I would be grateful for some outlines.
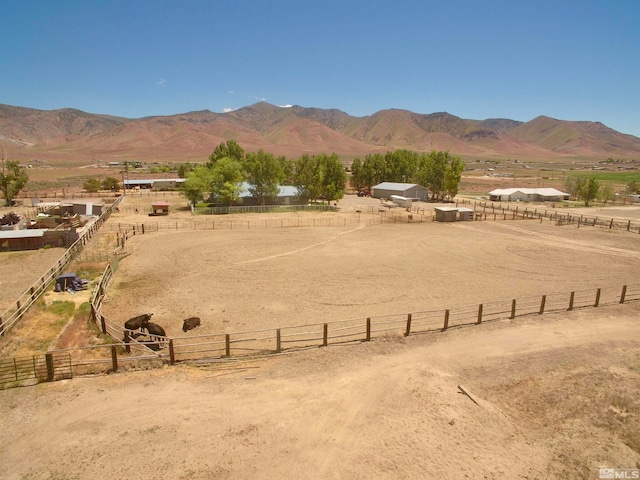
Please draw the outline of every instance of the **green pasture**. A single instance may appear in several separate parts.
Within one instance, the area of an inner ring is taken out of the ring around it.
[[[569,173],[569,176],[574,177],[594,178],[601,182],[610,182],[618,184],[627,184],[635,181],[640,183],[640,172],[636,171],[623,171],[619,172],[607,171],[584,171],[582,172],[573,172]]]

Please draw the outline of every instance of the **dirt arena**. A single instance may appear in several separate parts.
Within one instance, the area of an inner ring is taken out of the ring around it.
[[[84,378],[0,391],[0,412],[3,440],[0,444],[0,477],[10,479],[160,478],[193,479],[261,478],[500,479],[598,478],[598,468],[640,468],[640,302],[531,317],[410,337],[391,335],[365,343],[289,352],[263,360],[238,360],[220,365],[178,366],[156,370]],[[404,223],[368,226],[206,231],[159,231],[130,238],[133,254],[121,261],[104,303],[103,313],[115,322],[149,311],[171,336],[180,336],[183,317],[198,315],[204,321],[197,333],[233,332],[427,310],[640,282],[640,235],[535,221],[451,223]],[[457,389],[462,384],[477,403]]]
[[[154,322],[162,325],[170,336],[181,336],[182,319],[192,316],[201,316],[203,324],[198,333],[227,333],[432,310],[504,300],[635,283],[640,281],[640,235],[595,228],[559,227],[548,221],[467,222],[452,224],[433,222],[344,227],[195,231],[161,231],[133,237],[129,241],[135,253],[121,262],[103,305],[103,313],[116,324],[141,313],[154,312]]]

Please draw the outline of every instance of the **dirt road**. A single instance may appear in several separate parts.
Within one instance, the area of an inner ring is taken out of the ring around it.
[[[3,439],[0,448],[0,471],[5,479],[85,479],[122,477],[131,479],[292,478],[441,478],[446,479],[469,478],[597,478],[598,467],[635,467],[640,460],[638,452],[640,373],[640,304],[629,304],[498,323],[406,338],[390,337],[367,343],[313,349],[256,362],[170,367],[160,370],[84,378],[0,392]],[[460,392],[457,385],[464,385],[479,405]]]

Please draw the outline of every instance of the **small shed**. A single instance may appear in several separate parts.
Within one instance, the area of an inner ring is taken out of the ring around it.
[[[382,199],[389,199],[393,196],[398,196],[408,198],[414,201],[426,201],[428,196],[428,192],[426,188],[420,185],[408,183],[382,182],[372,188],[372,197]]]
[[[455,207],[437,207],[433,210],[435,210],[435,220],[441,222],[455,222],[457,219],[457,215],[458,209]]]
[[[435,220],[441,222],[469,221],[474,221],[474,210],[469,208],[463,207],[435,207]]]
[[[151,203],[152,209],[152,213],[148,214],[151,216],[161,216],[168,215],[169,213],[169,206],[170,206],[169,202],[165,201],[159,201]]]
[[[22,230],[18,230],[0,231],[0,250],[23,250],[38,249],[45,246],[44,235],[47,229],[24,229]]]
[[[461,221],[473,221],[474,219],[474,210],[469,208],[463,207],[459,207],[457,208],[458,212],[458,220]]]

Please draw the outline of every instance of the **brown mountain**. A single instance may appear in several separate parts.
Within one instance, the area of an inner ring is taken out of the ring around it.
[[[446,150],[466,158],[513,158],[542,160],[562,157],[601,160],[609,157],[640,159],[640,138],[617,132],[598,122],[563,121],[542,116],[525,123],[507,119],[466,120],[447,113],[420,114],[398,109],[385,110],[366,117],[353,117],[339,110],[300,107],[282,108],[262,102],[232,112],[219,114],[206,110],[168,116],[160,116],[132,119],[88,113],[72,109],[45,111],[0,104],[0,143],[8,157],[27,161],[38,159],[60,164],[94,163],[100,161],[134,160],[149,161],[205,161],[217,144],[234,138],[247,151],[265,150],[275,154],[295,158],[305,153],[336,153],[346,160],[371,153],[403,148],[417,151]]]

